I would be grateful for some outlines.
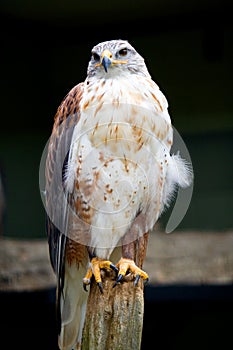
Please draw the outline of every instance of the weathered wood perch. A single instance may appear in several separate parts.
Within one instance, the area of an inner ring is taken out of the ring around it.
[[[113,280],[112,275],[106,273],[104,277],[103,287],[105,293],[101,294],[97,284],[92,284],[88,302],[86,319],[83,333],[82,350],[94,349],[97,350],[140,350],[143,324],[144,303],[143,288],[143,284],[140,280],[136,287],[134,286],[133,281],[122,283],[113,288],[114,281]]]

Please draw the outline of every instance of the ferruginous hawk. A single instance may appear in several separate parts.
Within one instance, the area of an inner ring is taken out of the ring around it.
[[[126,40],[111,40],[96,45],[92,50],[92,55],[88,67],[86,80],[73,88],[64,99],[57,111],[48,149],[46,165],[46,190],[47,228],[51,262],[57,276],[57,314],[59,326],[59,347],[64,350],[77,349],[81,341],[88,293],[86,291],[91,279],[95,280],[102,293],[101,269],[113,269],[116,273],[116,280],[113,286],[117,286],[128,272],[135,276],[134,285],[141,278],[146,281],[149,275],[141,269],[145,253],[145,244],[140,245],[140,240],[145,238],[156,222],[163,210],[167,206],[176,186],[187,187],[191,181],[190,171],[179,155],[171,155],[170,150],[173,140],[173,131],[168,111],[167,100],[149,74],[143,59]],[[111,261],[116,251],[120,252],[119,261]],[[134,261],[135,249],[139,250],[140,261]]]

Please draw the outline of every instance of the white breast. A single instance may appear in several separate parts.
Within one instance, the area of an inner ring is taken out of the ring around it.
[[[172,130],[169,116],[167,110],[167,103],[165,98],[154,83],[150,80],[144,85],[138,81],[116,80],[99,81],[98,86],[92,85],[86,85],[81,103],[81,114],[79,122],[74,130],[67,173],[67,185],[70,192],[74,192],[75,199],[81,199],[82,204],[90,214],[91,245],[95,247],[115,247],[126,232],[139,211],[146,213],[149,212],[148,219],[145,223],[145,230],[151,229],[161,211],[162,195],[167,166],[164,158],[168,161],[170,148],[172,141]],[[75,183],[79,184],[77,189]]]

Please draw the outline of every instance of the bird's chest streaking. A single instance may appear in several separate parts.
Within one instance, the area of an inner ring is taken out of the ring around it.
[[[72,192],[74,187],[74,204],[76,213],[84,222],[90,225],[91,239],[91,245],[97,247],[100,241],[103,247],[116,246],[118,242],[125,234],[135,218],[140,212],[145,213],[153,208],[154,216],[147,215],[148,219],[142,229],[143,233],[152,228],[160,211],[162,189],[166,173],[166,158],[168,159],[170,146],[172,141],[172,134],[170,120],[165,107],[166,101],[160,91],[155,95],[155,85],[149,80],[147,86],[142,86],[139,81],[135,82],[124,79],[103,79],[94,84],[86,84],[80,106],[80,119],[74,131],[71,146],[67,174],[67,188]]]

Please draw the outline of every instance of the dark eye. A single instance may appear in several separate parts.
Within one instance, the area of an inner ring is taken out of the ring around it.
[[[127,48],[124,48],[120,50],[119,53],[120,56],[126,56],[128,52]]]
[[[96,52],[92,53],[92,57],[94,61],[99,61],[100,60],[100,56],[96,53],[94,53]]]

